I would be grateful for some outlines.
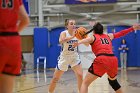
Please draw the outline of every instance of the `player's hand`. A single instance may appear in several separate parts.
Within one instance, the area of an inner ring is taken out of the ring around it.
[[[73,29],[72,38],[74,38],[75,37],[76,29]]]
[[[73,45],[73,47],[77,47],[79,45],[78,42],[75,42]]]
[[[73,39],[75,37],[75,33],[73,33],[72,36]]]
[[[134,30],[140,30],[140,24],[134,24],[133,27]]]

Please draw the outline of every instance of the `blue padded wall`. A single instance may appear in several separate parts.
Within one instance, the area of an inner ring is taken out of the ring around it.
[[[140,56],[140,48],[139,50],[140,44],[140,34],[137,30],[137,33],[133,32],[130,33],[123,37],[116,39],[115,39],[112,41],[113,45],[113,50],[116,56],[118,57],[119,61],[119,67],[120,65],[120,60],[119,51],[118,49],[121,43],[121,40],[124,38],[126,41],[129,48],[128,55],[127,59],[128,57],[127,66],[130,67],[136,67],[140,66],[140,58],[139,60]],[[126,26],[108,26],[107,29],[108,33],[112,33],[113,29],[114,28],[115,28],[115,32],[117,32],[130,27]]]
[[[36,69],[37,57],[42,56],[46,56],[47,60],[47,68],[54,68],[56,65],[58,60],[57,59],[60,53],[61,49],[60,45],[59,44],[59,36],[62,31],[66,29],[63,27],[58,27],[60,28],[55,28],[50,31],[49,32],[47,28],[35,28],[34,31],[34,65]],[[123,38],[126,39],[129,49],[128,54],[128,61],[127,65],[130,67],[136,67],[140,66],[140,33],[138,30],[136,33],[132,32],[125,36],[118,39],[115,39],[111,42],[113,42],[113,50],[115,54],[118,58],[119,60],[119,52],[118,47],[120,46],[121,42],[121,41]],[[108,26],[107,29],[109,33],[112,33],[112,28],[115,28],[116,32],[117,32],[124,29],[128,28],[128,26]],[[50,40],[49,43],[50,41],[50,45],[49,47],[48,41],[49,40]],[[50,36],[50,37],[48,40],[48,33]],[[120,65],[120,59],[119,61],[119,67]]]
[[[61,32],[65,30],[65,28],[63,27],[57,27],[59,28],[55,28],[50,31],[50,41],[49,54],[49,58],[48,67],[53,68],[55,68],[58,60],[57,61],[59,54],[60,56],[61,47],[59,43],[59,37]]]
[[[48,62],[49,58],[48,60],[49,57],[48,56],[49,52],[48,49],[49,51],[48,46],[48,29],[46,28],[34,28],[34,66],[36,69],[37,59],[39,56],[45,56],[47,59],[47,64]]]
[[[61,48],[59,44],[59,36],[61,32],[65,30],[65,28],[63,27],[57,27],[59,28],[55,28],[50,31],[49,32],[47,28],[35,28],[34,31],[34,65],[36,69],[37,59],[40,56],[45,56],[47,59],[47,64],[46,64],[47,66],[45,67],[50,68],[55,68],[58,60],[57,60],[60,53]],[[40,66],[43,67],[43,66],[44,65]]]
[[[137,66],[140,66],[140,31],[137,31],[136,34],[136,44],[137,52],[136,50],[137,60]]]

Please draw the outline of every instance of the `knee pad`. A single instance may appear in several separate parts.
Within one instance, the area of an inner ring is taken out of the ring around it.
[[[111,80],[108,78],[109,83],[114,90],[116,91],[121,88],[120,84],[118,83],[117,79],[113,80]]]

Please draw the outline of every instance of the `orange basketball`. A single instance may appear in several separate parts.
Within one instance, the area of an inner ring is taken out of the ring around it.
[[[76,29],[75,37],[80,40],[83,39],[87,37],[87,35],[84,35],[87,32],[87,29],[83,27],[80,27]],[[84,35],[84,36],[83,35]]]

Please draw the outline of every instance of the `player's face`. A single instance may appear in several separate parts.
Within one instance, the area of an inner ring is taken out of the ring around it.
[[[69,20],[67,27],[69,30],[73,30],[76,29],[76,25],[75,20]]]

